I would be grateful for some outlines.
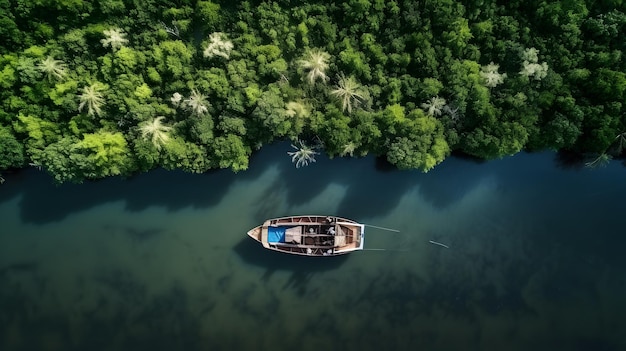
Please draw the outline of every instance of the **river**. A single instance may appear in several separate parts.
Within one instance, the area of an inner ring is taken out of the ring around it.
[[[320,156],[313,165],[295,170],[288,157],[289,145],[283,143],[266,147],[251,159],[250,170],[236,174],[226,170],[197,175],[157,170],[128,179],[114,178],[77,185],[55,185],[46,173],[32,169],[5,176],[7,182],[0,187],[0,350],[275,350],[626,350],[626,279],[625,230],[626,169],[617,161],[597,170],[564,166],[552,152],[527,154],[481,163],[452,157],[429,173],[391,170],[373,158],[329,160]],[[357,252],[343,257],[319,258],[295,257],[267,251],[244,234],[267,218],[295,214],[334,214],[372,225],[398,229],[398,233],[367,227],[364,247],[377,250]]]

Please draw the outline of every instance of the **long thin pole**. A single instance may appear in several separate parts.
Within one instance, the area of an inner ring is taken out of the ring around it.
[[[447,249],[449,249],[449,246],[441,243],[439,242],[434,241],[430,240],[429,242],[432,244],[437,245],[443,247]]]
[[[395,232],[400,232],[399,230],[393,229],[382,227],[372,225],[364,224],[366,226],[375,228],[379,229],[384,230]]]
[[[409,250],[404,249],[387,249],[375,248],[373,249],[361,249],[364,251],[394,251],[405,252]]]

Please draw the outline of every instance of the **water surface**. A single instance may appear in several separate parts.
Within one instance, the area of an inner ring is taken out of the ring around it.
[[[430,173],[392,171],[372,158],[351,160],[319,158],[312,166],[296,170],[288,160],[286,143],[267,147],[252,159],[250,170],[236,175],[224,170],[198,175],[158,170],[128,179],[113,178],[87,184],[55,186],[46,174],[31,169],[9,177],[0,190],[0,350],[418,350],[555,350],[626,350],[626,282],[624,246],[624,199],[626,195],[626,169],[616,162],[597,170],[561,168],[552,153],[526,154],[481,164],[452,157]],[[245,232],[267,218],[293,214],[334,214],[401,231],[397,233],[368,228],[365,247],[384,251],[367,251],[336,258],[293,257],[267,251],[245,236]],[[429,243],[442,242],[447,248]]]

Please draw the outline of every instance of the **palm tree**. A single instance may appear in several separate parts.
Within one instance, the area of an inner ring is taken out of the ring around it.
[[[310,163],[316,162],[315,157],[319,152],[314,151],[314,148],[308,146],[301,140],[296,141],[297,146],[293,144],[291,145],[296,151],[292,152],[288,152],[288,155],[292,157],[292,162],[295,163],[296,168],[300,168],[302,166],[306,166]]]
[[[140,124],[139,129],[141,131],[141,135],[144,140],[150,139],[154,146],[160,151],[161,146],[166,144],[170,138],[168,134],[172,129],[172,127],[164,125],[162,122],[164,118],[163,116],[159,116],[149,121],[144,122]]]
[[[602,167],[606,166],[610,161],[612,157],[606,153],[601,153],[598,157],[591,161],[585,163],[585,166],[589,168],[593,168]]]
[[[215,32],[209,35],[209,43],[205,49],[203,53],[204,57],[212,58],[216,56],[220,56],[228,59],[232,50],[234,46],[224,33],[220,32]]]
[[[206,100],[206,96],[201,93],[195,89],[193,89],[189,98],[183,101],[184,106],[192,112],[192,115],[201,116],[208,113],[209,102]]]
[[[606,166],[612,158],[612,157],[609,153],[619,156],[623,152],[626,145],[626,131],[617,135],[612,143],[606,148],[606,150],[593,160],[589,162],[585,163],[585,167],[594,168]],[[616,149],[612,149],[613,143],[617,141]]]
[[[351,113],[353,107],[357,106],[365,100],[365,94],[362,86],[351,76],[347,77],[341,75],[339,79],[338,85],[335,89],[331,91],[331,95],[335,96],[341,100],[342,104],[342,110]]]
[[[67,67],[63,61],[57,60],[52,57],[53,56],[48,56],[46,59],[41,61],[38,65],[38,69],[47,75],[48,80],[50,81],[54,78],[59,80],[63,79],[67,72]]]
[[[114,51],[118,50],[128,43],[128,39],[125,38],[126,34],[121,29],[117,28],[113,28],[103,31],[106,38],[100,40],[102,44],[105,48],[110,46]]]
[[[442,113],[443,109],[446,104],[446,100],[437,96],[435,96],[426,102],[421,104],[421,107],[426,111],[427,115],[432,116],[440,116]]]
[[[83,93],[79,95],[80,103],[77,110],[82,111],[84,107],[87,107],[87,113],[89,116],[100,115],[102,111],[100,110],[104,104],[104,99],[103,95],[101,91],[101,86],[98,82],[91,85],[83,88]]]
[[[306,78],[310,84],[314,84],[320,78],[324,83],[329,79],[325,72],[329,67],[329,63],[330,55],[322,50],[317,49],[313,49],[306,52],[304,58],[298,61],[299,66],[307,72]]]

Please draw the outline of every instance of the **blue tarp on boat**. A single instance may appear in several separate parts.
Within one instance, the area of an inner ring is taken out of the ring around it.
[[[275,243],[279,242],[284,243],[285,241],[285,234],[287,229],[291,228],[293,227],[281,226],[273,227],[275,226],[269,226],[268,229],[268,242],[271,243]]]

